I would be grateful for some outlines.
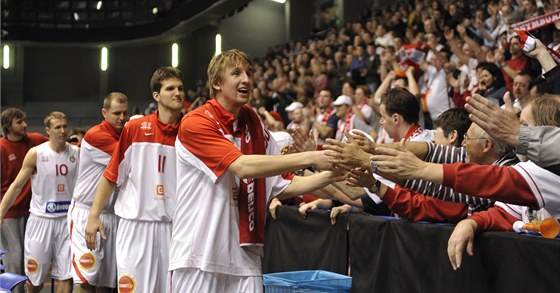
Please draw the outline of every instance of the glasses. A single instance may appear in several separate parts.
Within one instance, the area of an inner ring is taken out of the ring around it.
[[[463,141],[467,142],[471,139],[486,139],[486,137],[470,137],[465,133],[463,137]]]

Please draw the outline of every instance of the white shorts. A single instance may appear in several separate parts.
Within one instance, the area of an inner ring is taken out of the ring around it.
[[[69,235],[66,217],[54,218],[45,218],[36,216],[32,214],[29,218],[26,228],[24,250],[24,258],[26,275],[33,286],[37,286],[42,285],[52,265],[51,275],[54,279],[61,280],[66,280],[72,278],[70,259],[70,244]]]
[[[197,268],[182,268],[170,272],[171,285],[171,289],[170,293],[191,292],[206,293],[227,293],[231,292],[248,293],[263,293],[263,287],[262,276],[239,276],[203,271]]]
[[[116,233],[118,225],[118,217],[110,213],[102,213],[100,217],[107,239],[102,241],[98,233],[96,244],[96,250],[92,251],[88,249],[85,240],[85,230],[89,214],[91,208],[79,203],[72,202],[68,217],[71,245],[72,275],[75,283],[84,284],[89,284],[95,286],[112,288],[116,288],[117,270],[115,248]]]
[[[118,286],[119,292],[166,292],[168,289],[169,249],[171,238],[172,223],[168,222],[153,222],[129,220],[120,218],[119,223],[116,240],[116,253],[118,272]]]

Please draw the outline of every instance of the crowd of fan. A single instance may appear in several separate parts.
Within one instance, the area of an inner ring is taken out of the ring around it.
[[[335,99],[341,94],[343,84],[348,81],[353,85],[367,85],[373,93],[388,76],[404,77],[407,66],[411,66],[418,86],[417,92],[413,92],[423,103],[423,111],[433,120],[448,108],[463,107],[467,96],[477,92],[500,103],[504,93],[508,89],[516,98],[532,88],[534,94],[547,91],[543,87],[540,65],[523,54],[518,41],[507,27],[522,20],[529,19],[559,7],[557,1],[535,1],[531,0],[513,1],[417,1],[400,1],[396,6],[371,7],[362,14],[361,19],[338,26],[332,24],[317,31],[308,40],[288,43],[271,47],[263,59],[259,60],[254,76],[255,88],[253,94],[252,106],[279,113],[286,127],[290,121],[285,108],[296,100],[306,106],[305,118],[311,119],[320,91],[327,89]],[[560,31],[552,24],[531,33],[555,50],[560,49]],[[190,110],[209,100],[207,85],[200,81],[186,94],[192,103]],[[525,77],[515,88],[513,80],[521,71]],[[368,97],[367,102],[374,107],[372,97]],[[412,51],[418,56],[406,56]]]

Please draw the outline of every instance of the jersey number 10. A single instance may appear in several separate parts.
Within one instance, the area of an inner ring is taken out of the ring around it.
[[[66,176],[68,172],[68,168],[67,165],[63,164],[60,165],[56,164],[55,163],[56,172],[56,176]]]

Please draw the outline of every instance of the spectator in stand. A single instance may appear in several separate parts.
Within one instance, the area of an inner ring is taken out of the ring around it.
[[[486,62],[481,62],[477,67],[477,71],[479,71],[478,78],[478,93],[483,96],[487,98],[498,105],[504,105],[503,96],[507,90],[505,84],[504,77],[500,68],[496,65],[492,63]]]
[[[504,54],[498,54],[495,58],[495,62],[500,65],[503,72],[503,76],[505,80],[507,90],[512,92],[513,86],[513,80],[519,72],[529,70],[530,66],[529,58],[523,54],[523,49],[520,44],[519,37],[515,36],[510,39],[509,44],[509,52],[512,58],[506,61]]]
[[[328,82],[328,77],[325,73],[323,68],[323,64],[317,63],[312,65],[311,70],[312,68],[313,78],[313,88],[314,92],[313,97],[317,97],[318,96],[320,91],[327,88]]]
[[[380,63],[380,58],[376,53],[376,49],[374,43],[368,43],[366,48],[367,60],[367,69],[368,71],[366,75],[366,85],[370,88],[371,92],[375,92],[380,84],[381,80],[380,79],[379,70],[378,70]]]
[[[378,24],[378,25],[375,32],[377,37],[375,39],[375,45],[385,47],[394,46],[392,34],[387,30],[387,26],[384,24]]]
[[[428,120],[434,121],[442,113],[453,106],[452,102],[447,93],[447,78],[443,66],[447,59],[445,54],[434,49],[431,59],[428,59],[428,65],[424,74],[426,91],[424,95],[425,103],[425,107],[424,112],[428,112],[431,119],[425,118]],[[426,125],[430,125],[426,120]]]
[[[335,138],[338,140],[342,140],[344,136],[344,132],[348,132],[353,129],[358,129],[367,133],[371,132],[372,128],[368,125],[361,119],[360,119],[351,111],[353,103],[351,98],[349,96],[341,95],[332,104],[335,109],[335,115],[339,118],[338,122],[336,126],[336,131]]]
[[[387,91],[381,98],[380,109],[381,116],[380,123],[391,139],[395,141],[400,141],[401,139],[410,140],[426,140],[431,141],[433,134],[431,130],[425,130],[418,124],[419,118],[420,106],[417,98],[404,88],[397,87]]]
[[[292,111],[291,118],[291,122],[287,125],[286,129],[289,131],[292,131],[297,128],[302,129],[305,134],[309,131],[309,122],[304,115],[304,108],[302,107],[300,108],[296,108],[296,109]]]
[[[516,75],[513,81],[513,87],[514,107],[520,111],[524,106],[530,97],[530,87],[533,77],[526,71],[522,71]]]
[[[316,134],[317,138],[317,145],[320,146],[324,144],[326,139],[334,137],[335,133],[335,128],[328,125],[336,125],[338,121],[338,117],[335,115],[335,111],[332,105],[333,99],[331,92],[327,90],[322,90],[319,95],[316,102],[316,112],[315,119],[312,121],[313,129]]]
[[[464,135],[470,127],[471,123],[466,110],[462,108],[452,108],[444,112],[434,120],[435,133],[432,141],[437,144],[459,147],[463,144]]]
[[[365,85],[362,84],[357,86],[354,95],[355,103],[353,104],[352,111],[359,119],[361,119],[369,125],[374,126],[371,122],[376,122],[378,119],[375,114],[372,107],[369,105],[372,95],[370,89]]]

